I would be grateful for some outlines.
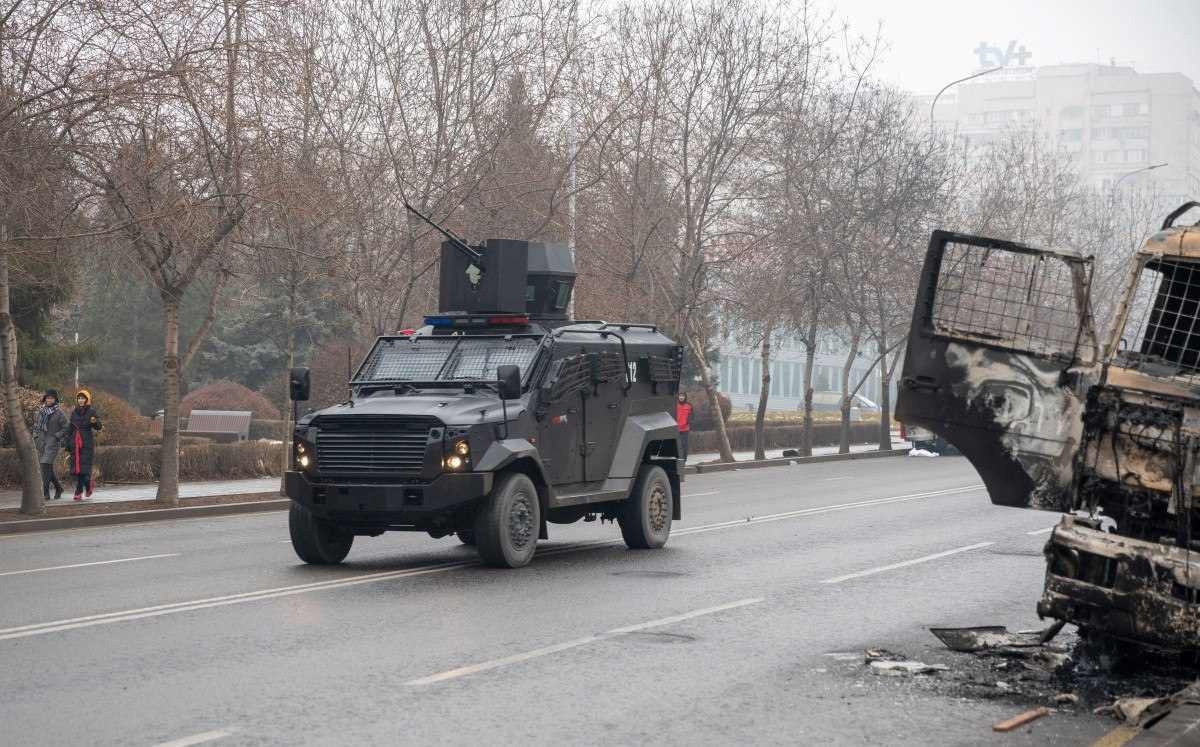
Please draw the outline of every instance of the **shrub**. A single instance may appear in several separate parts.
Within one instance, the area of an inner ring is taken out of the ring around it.
[[[85,386],[93,396],[93,405],[99,413],[103,426],[97,441],[97,446],[108,445],[142,445],[148,443],[151,437],[151,419],[142,415],[128,402],[109,392]],[[59,390],[69,406],[74,407],[74,392],[67,394],[68,388]]]
[[[37,411],[40,407],[41,403],[42,392],[24,387],[18,387],[18,396],[26,424],[31,430],[35,421]],[[4,407],[0,406],[0,448],[11,448],[15,446],[12,433],[8,425]]]
[[[235,479],[278,475],[282,458],[282,445],[262,442],[250,441],[230,444],[201,444],[184,446],[180,450],[180,480]],[[93,475],[102,482],[121,483],[140,483],[153,482],[158,479],[160,450],[158,446],[97,446]],[[0,449],[0,486],[15,486],[19,484],[19,463],[15,449]],[[67,472],[65,457],[58,464],[59,474],[64,476]]]
[[[690,426],[692,430],[712,430],[717,427],[711,411],[708,398],[703,389],[698,388],[691,390],[685,390],[689,401],[693,407],[693,412]],[[725,395],[718,393],[718,401],[727,425],[732,412],[732,405],[730,399]]]
[[[135,445],[147,443],[150,437],[150,419],[141,415],[127,402],[111,393],[85,386],[92,394],[94,406],[100,414],[104,427],[99,436],[98,445]],[[42,392],[26,388],[20,388],[20,397],[27,425],[32,429],[41,402]],[[63,412],[69,417],[74,405],[74,388],[68,387],[57,387]],[[0,406],[0,448],[11,448],[15,445],[12,440],[12,435],[5,422],[4,409]]]
[[[181,400],[181,417],[188,417],[193,409],[210,410],[228,410],[251,411],[254,419],[278,420],[281,416],[277,408],[264,396],[238,383],[226,380],[218,380],[189,393]]]
[[[799,447],[804,430],[803,425],[765,425],[764,430],[764,448],[770,449]],[[836,446],[840,440],[840,423],[815,423],[813,430],[813,446]],[[733,426],[726,429],[733,451],[748,451],[754,448],[754,428],[750,426]],[[878,422],[855,422],[850,425],[850,443],[873,443],[878,439],[879,427]],[[714,430],[691,432],[689,450],[694,453],[717,451],[717,435]]]

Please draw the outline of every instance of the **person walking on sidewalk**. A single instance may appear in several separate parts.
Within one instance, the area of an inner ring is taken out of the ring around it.
[[[694,408],[688,401],[686,393],[680,391],[676,408],[676,419],[679,432],[680,456],[680,462],[682,466],[686,465],[689,449],[690,419]]]
[[[42,479],[43,495],[45,499],[51,499],[50,492],[51,485],[55,490],[53,500],[61,499],[63,488],[54,471],[54,464],[60,449],[64,447],[69,429],[68,419],[59,406],[57,390],[47,389],[41,401],[41,406],[36,415],[33,435],[38,453]]]
[[[71,414],[67,442],[65,446],[71,455],[71,472],[76,478],[76,487],[73,500],[80,501],[84,496],[91,497],[95,487],[91,474],[95,448],[95,434],[103,428],[95,408],[92,405],[92,397],[88,390],[84,389],[77,393],[77,405]]]

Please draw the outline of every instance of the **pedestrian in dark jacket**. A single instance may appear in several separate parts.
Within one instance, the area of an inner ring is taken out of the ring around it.
[[[89,498],[94,492],[94,481],[91,476],[95,445],[95,434],[103,428],[98,415],[93,405],[90,391],[80,390],[77,394],[77,405],[70,415],[68,437],[66,445],[71,457],[71,472],[76,478],[77,482],[73,500],[82,500],[85,494]]]
[[[40,464],[44,498],[50,499],[50,486],[55,488],[54,500],[60,499],[63,493],[63,488],[54,471],[54,464],[60,449],[65,446],[69,428],[68,418],[59,407],[57,390],[49,389],[44,394],[35,420],[34,437]]]

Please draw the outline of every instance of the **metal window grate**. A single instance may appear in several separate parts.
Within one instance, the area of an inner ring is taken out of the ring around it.
[[[1126,330],[1134,330],[1133,348],[1147,359],[1177,368],[1179,373],[1190,374],[1200,373],[1200,266],[1186,263],[1156,261],[1146,264],[1139,276]]]
[[[949,241],[945,246],[932,311],[932,325],[936,333],[968,337],[991,345],[1043,355],[1071,355],[1075,350],[1081,327],[1074,272],[1067,259],[1051,254],[1023,253]]]
[[[527,374],[539,348],[539,340],[535,338],[476,338],[447,336],[442,338],[382,339],[368,356],[356,377],[356,381],[414,381],[491,380],[496,378],[496,369],[502,365],[511,364],[520,366],[523,376]]]

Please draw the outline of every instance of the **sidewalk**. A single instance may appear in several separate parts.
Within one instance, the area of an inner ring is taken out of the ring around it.
[[[218,481],[190,482],[181,483],[179,493],[181,498],[190,498],[222,495],[277,492],[280,485],[279,477]],[[94,503],[152,500],[156,497],[157,484],[99,486],[94,494],[85,502]],[[0,490],[0,509],[10,509],[19,508],[21,495],[19,490]],[[47,502],[49,506],[76,503],[72,499],[73,486],[63,482],[67,489],[61,500]]]

